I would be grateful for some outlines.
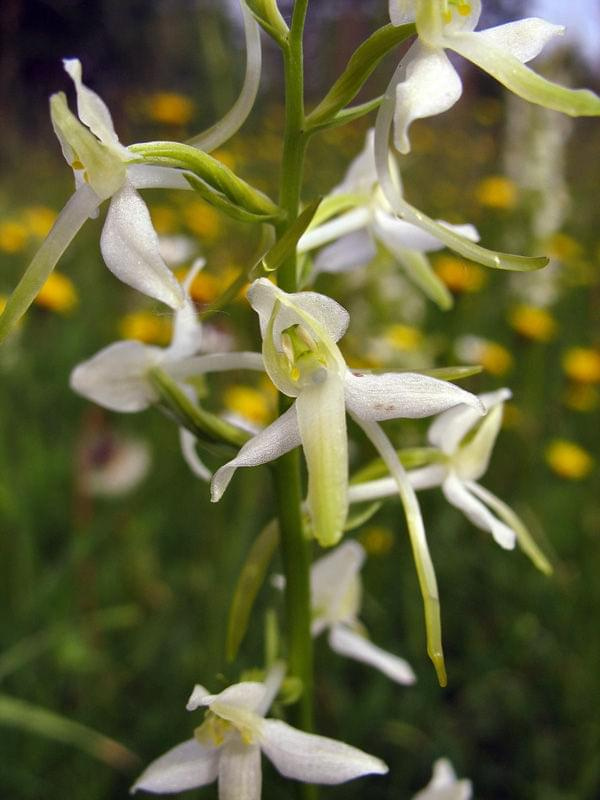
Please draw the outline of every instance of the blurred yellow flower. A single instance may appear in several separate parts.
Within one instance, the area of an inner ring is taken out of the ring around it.
[[[392,532],[388,529],[382,526],[372,526],[363,531],[359,537],[361,543],[368,555],[379,556],[387,555],[392,550],[394,543],[394,537]]]
[[[69,313],[78,304],[79,300],[76,288],[70,279],[64,274],[54,270],[49,276],[45,283],[42,287],[35,300],[36,304],[54,312],[61,313]]]
[[[37,238],[42,239],[46,237],[55,221],[57,216],[57,212],[49,207],[43,206],[32,206],[25,209],[22,213],[22,220],[29,234]]]
[[[565,439],[555,439],[548,446],[545,451],[545,458],[550,468],[559,476],[571,480],[578,480],[588,476],[594,465],[594,460],[588,452],[575,443]]]
[[[211,155],[222,163],[229,168],[233,170],[236,168],[237,160],[235,156],[231,150],[221,148],[212,152]]]
[[[509,323],[518,333],[525,337],[535,341],[546,342],[550,341],[555,335],[558,327],[556,321],[550,313],[545,309],[539,307],[524,305],[519,305],[512,310],[509,315]]]
[[[423,336],[422,332],[418,329],[411,326],[400,324],[394,324],[387,327],[384,332],[384,337],[387,343],[399,350],[408,351],[417,349],[422,342]]]
[[[578,258],[582,253],[582,247],[574,238],[564,233],[558,232],[552,236],[547,245],[549,253],[562,261],[569,261]]]
[[[473,293],[481,290],[487,281],[487,276],[482,268],[458,257],[449,255],[443,255],[436,259],[434,267],[436,273],[451,291],[459,293],[462,292]]]
[[[153,205],[149,208],[153,226],[158,233],[164,235],[171,234],[177,230],[177,215],[171,207],[163,205]]]
[[[215,300],[222,292],[225,287],[220,279],[214,275],[205,271],[200,271],[193,281],[190,288],[190,296],[194,302],[201,304],[209,303]]]
[[[517,197],[518,193],[516,185],[506,177],[498,175],[494,175],[485,178],[479,182],[475,189],[475,196],[478,202],[482,205],[491,208],[506,210],[514,208],[517,202]]]
[[[192,201],[185,206],[183,210],[183,214],[186,226],[201,239],[210,240],[214,240],[219,234],[221,227],[221,218],[217,211],[212,207],[207,204],[200,201]]]
[[[588,384],[577,383],[568,387],[563,398],[564,404],[570,409],[574,411],[585,413],[594,411],[600,407],[600,392],[594,387]]]
[[[480,365],[485,371],[496,376],[501,376],[507,373],[513,366],[513,358],[510,352],[502,345],[484,338],[471,335],[458,338],[454,347],[457,357],[463,362]]]
[[[253,423],[262,426],[267,424],[272,419],[273,413],[272,405],[268,397],[260,391],[252,387],[244,385],[232,385],[225,390],[224,397],[224,405],[230,411],[243,417]]]
[[[123,339],[130,340],[138,340],[144,343],[165,346],[169,344],[171,340],[172,323],[168,317],[159,315],[146,311],[135,311],[127,314],[120,319],[118,327],[120,335]]]
[[[24,224],[13,220],[8,220],[0,223],[0,251],[8,253],[14,253],[22,251],[26,244],[28,236],[28,231]]]
[[[6,304],[7,297],[4,295],[0,294],[0,313],[2,313]]]
[[[145,110],[148,117],[156,122],[167,125],[186,125],[191,119],[195,110],[195,104],[191,99],[181,94],[170,92],[159,92],[149,96],[145,103]]]
[[[600,382],[600,352],[594,349],[579,347],[572,347],[563,354],[562,365],[565,372],[570,379],[578,382],[591,384]]]

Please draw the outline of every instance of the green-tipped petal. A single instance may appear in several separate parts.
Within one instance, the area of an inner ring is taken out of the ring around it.
[[[344,385],[342,379],[333,372],[327,370],[321,383],[315,383],[302,389],[296,401],[297,418],[309,475],[308,488],[308,503],[315,537],[324,548],[334,545],[341,539],[347,514],[348,461],[344,395]]]
[[[554,83],[535,73],[514,56],[490,45],[489,41],[471,33],[461,33],[447,37],[446,45],[487,72],[507,88],[525,100],[574,117],[583,116],[600,116],[600,98],[590,90],[581,89],[573,90]]]
[[[486,472],[496,439],[501,427],[503,414],[503,404],[492,407],[480,423],[472,439],[462,446],[455,457],[454,464],[460,476],[464,479],[477,480]]]

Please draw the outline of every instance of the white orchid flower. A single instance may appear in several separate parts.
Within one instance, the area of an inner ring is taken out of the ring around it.
[[[364,149],[350,165],[342,183],[333,189],[330,197],[347,195],[356,198],[352,209],[327,222],[308,230],[298,242],[298,252],[303,253],[325,245],[315,258],[314,273],[349,271],[367,264],[377,255],[377,243],[381,244],[405,270],[408,276],[428,296],[445,309],[452,305],[452,296],[432,270],[425,253],[440,250],[446,246],[442,241],[413,224],[401,219],[394,214],[378,182],[374,148],[374,129],[367,132]],[[477,230],[471,225],[454,225],[441,221],[441,225],[473,241],[479,240]],[[399,174],[391,161],[390,168],[393,172],[396,186],[401,191]]]
[[[475,31],[481,12],[481,0],[389,0],[390,19],[395,26],[416,21],[418,39],[405,57],[400,78],[396,85],[395,130],[395,145],[402,154],[410,150],[408,129],[412,120],[438,114],[451,108],[462,95],[462,82],[444,50],[452,50],[483,69],[516,95],[530,102],[574,116],[600,115],[600,98],[589,90],[572,90],[550,82],[524,65],[537,56],[551,39],[564,33],[564,28],[538,18],[528,18],[480,31]]]
[[[310,578],[312,617],[311,630],[313,636],[317,636],[325,630],[329,631],[328,640],[330,647],[337,653],[367,664],[379,670],[393,681],[406,685],[414,683],[417,678],[407,661],[376,646],[366,638],[362,624],[358,618],[362,597],[362,586],[359,573],[365,559],[365,551],[359,543],[350,539],[331,552],[314,562],[311,568]]]
[[[442,757],[434,762],[432,778],[426,787],[413,796],[413,800],[471,800],[472,796],[472,785],[470,780],[466,779],[458,780],[455,772],[449,760]]]
[[[440,486],[447,500],[464,514],[474,525],[491,534],[496,542],[505,549],[513,549],[516,541],[542,571],[549,573],[552,568],[533,540],[522,522],[499,498],[479,484],[479,480],[486,472],[502,420],[504,402],[512,396],[510,390],[505,388],[478,396],[486,410],[486,416],[482,419],[467,405],[456,406],[442,413],[432,423],[428,432],[428,443],[439,450],[441,458],[430,465],[407,472],[412,488],[421,490]],[[395,482],[391,477],[349,487],[350,502],[360,502],[394,495],[397,491]]]
[[[217,695],[212,695],[202,686],[196,685],[187,705],[188,710],[193,711],[203,706],[208,708],[205,722],[195,730],[194,737],[178,745],[150,764],[133,786],[131,792],[142,790],[154,793],[174,793],[207,785],[218,779],[219,800],[260,800],[262,783],[261,750],[284,777],[314,784],[339,784],[367,774],[385,774],[389,770],[381,760],[336,740],[299,731],[282,721],[264,717],[278,689],[282,674],[277,682],[272,680],[273,671],[265,683],[245,682],[232,685]]]
[[[313,292],[285,293],[265,278],[254,281],[248,292],[249,301],[258,314],[262,333],[265,369],[278,390],[295,399],[294,404],[274,422],[246,443],[235,458],[220,468],[212,478],[211,496],[214,503],[221,498],[237,468],[265,464],[302,445],[308,468],[308,508],[315,537],[324,547],[336,544],[342,536],[348,508],[348,450],[346,424],[346,410],[376,447],[395,478],[404,507],[425,608],[429,653],[435,664],[441,682],[445,683],[437,586],[417,498],[391,443],[377,422],[399,418],[422,418],[463,403],[484,413],[478,397],[447,382],[416,373],[356,374],[349,370],[336,343],[346,331],[349,319],[347,311],[329,297]]]
[[[202,348],[202,325],[198,320],[189,292],[194,279],[205,262],[199,258],[188,272],[182,286],[184,301],[182,307],[175,312],[172,341],[166,348],[148,345],[136,340],[124,340],[111,344],[86,361],[75,367],[70,376],[70,386],[77,393],[112,411],[131,413],[144,410],[157,401],[159,397],[149,377],[150,370],[159,367],[179,382],[203,373],[241,369],[264,370],[260,353],[238,352],[196,355]],[[197,476],[209,481],[211,474],[198,458],[195,452],[195,437],[188,431],[180,429],[182,450],[187,462]]]

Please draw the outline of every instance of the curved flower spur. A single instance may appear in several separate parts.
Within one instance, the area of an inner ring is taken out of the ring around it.
[[[424,602],[429,652],[442,683],[446,681],[443,663],[437,585],[417,499],[393,447],[378,422],[391,419],[428,417],[459,404],[465,404],[484,414],[483,406],[476,396],[448,382],[416,373],[355,374],[348,368],[336,343],[345,332],[349,321],[348,313],[335,301],[323,295],[311,292],[286,293],[263,278],[255,281],[248,291],[249,302],[258,314],[263,338],[263,356],[266,371],[279,390],[295,400],[294,404],[272,424],[248,441],[234,458],[215,473],[211,485],[212,501],[220,500],[237,467],[264,464],[301,445],[306,459],[308,474],[308,508],[313,534],[323,547],[335,545],[342,537],[348,509],[348,450],[346,424],[346,410],[373,443],[393,475],[405,509],[409,533]]]

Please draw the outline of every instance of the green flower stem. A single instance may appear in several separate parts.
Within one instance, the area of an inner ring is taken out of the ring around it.
[[[301,680],[303,689],[297,710],[296,725],[308,731],[313,730],[313,652],[310,628],[310,587],[309,582],[310,560],[309,543],[304,534],[301,514],[302,488],[300,466],[300,452],[296,450],[280,458],[273,469],[281,537],[282,558],[286,582],[285,595],[288,660],[291,675]],[[300,195],[307,138],[305,131],[303,61],[303,44],[302,40],[308,0],[296,0],[288,40],[283,52],[285,74],[286,112],[279,204],[286,214],[288,224],[297,217],[300,209]],[[278,270],[279,285],[287,292],[298,291],[297,260],[295,248]],[[282,395],[280,399],[280,411],[284,411],[289,407],[290,399]],[[301,788],[306,798],[315,796],[312,788],[305,785]],[[278,238],[283,234],[285,227],[283,223],[278,226]]]

